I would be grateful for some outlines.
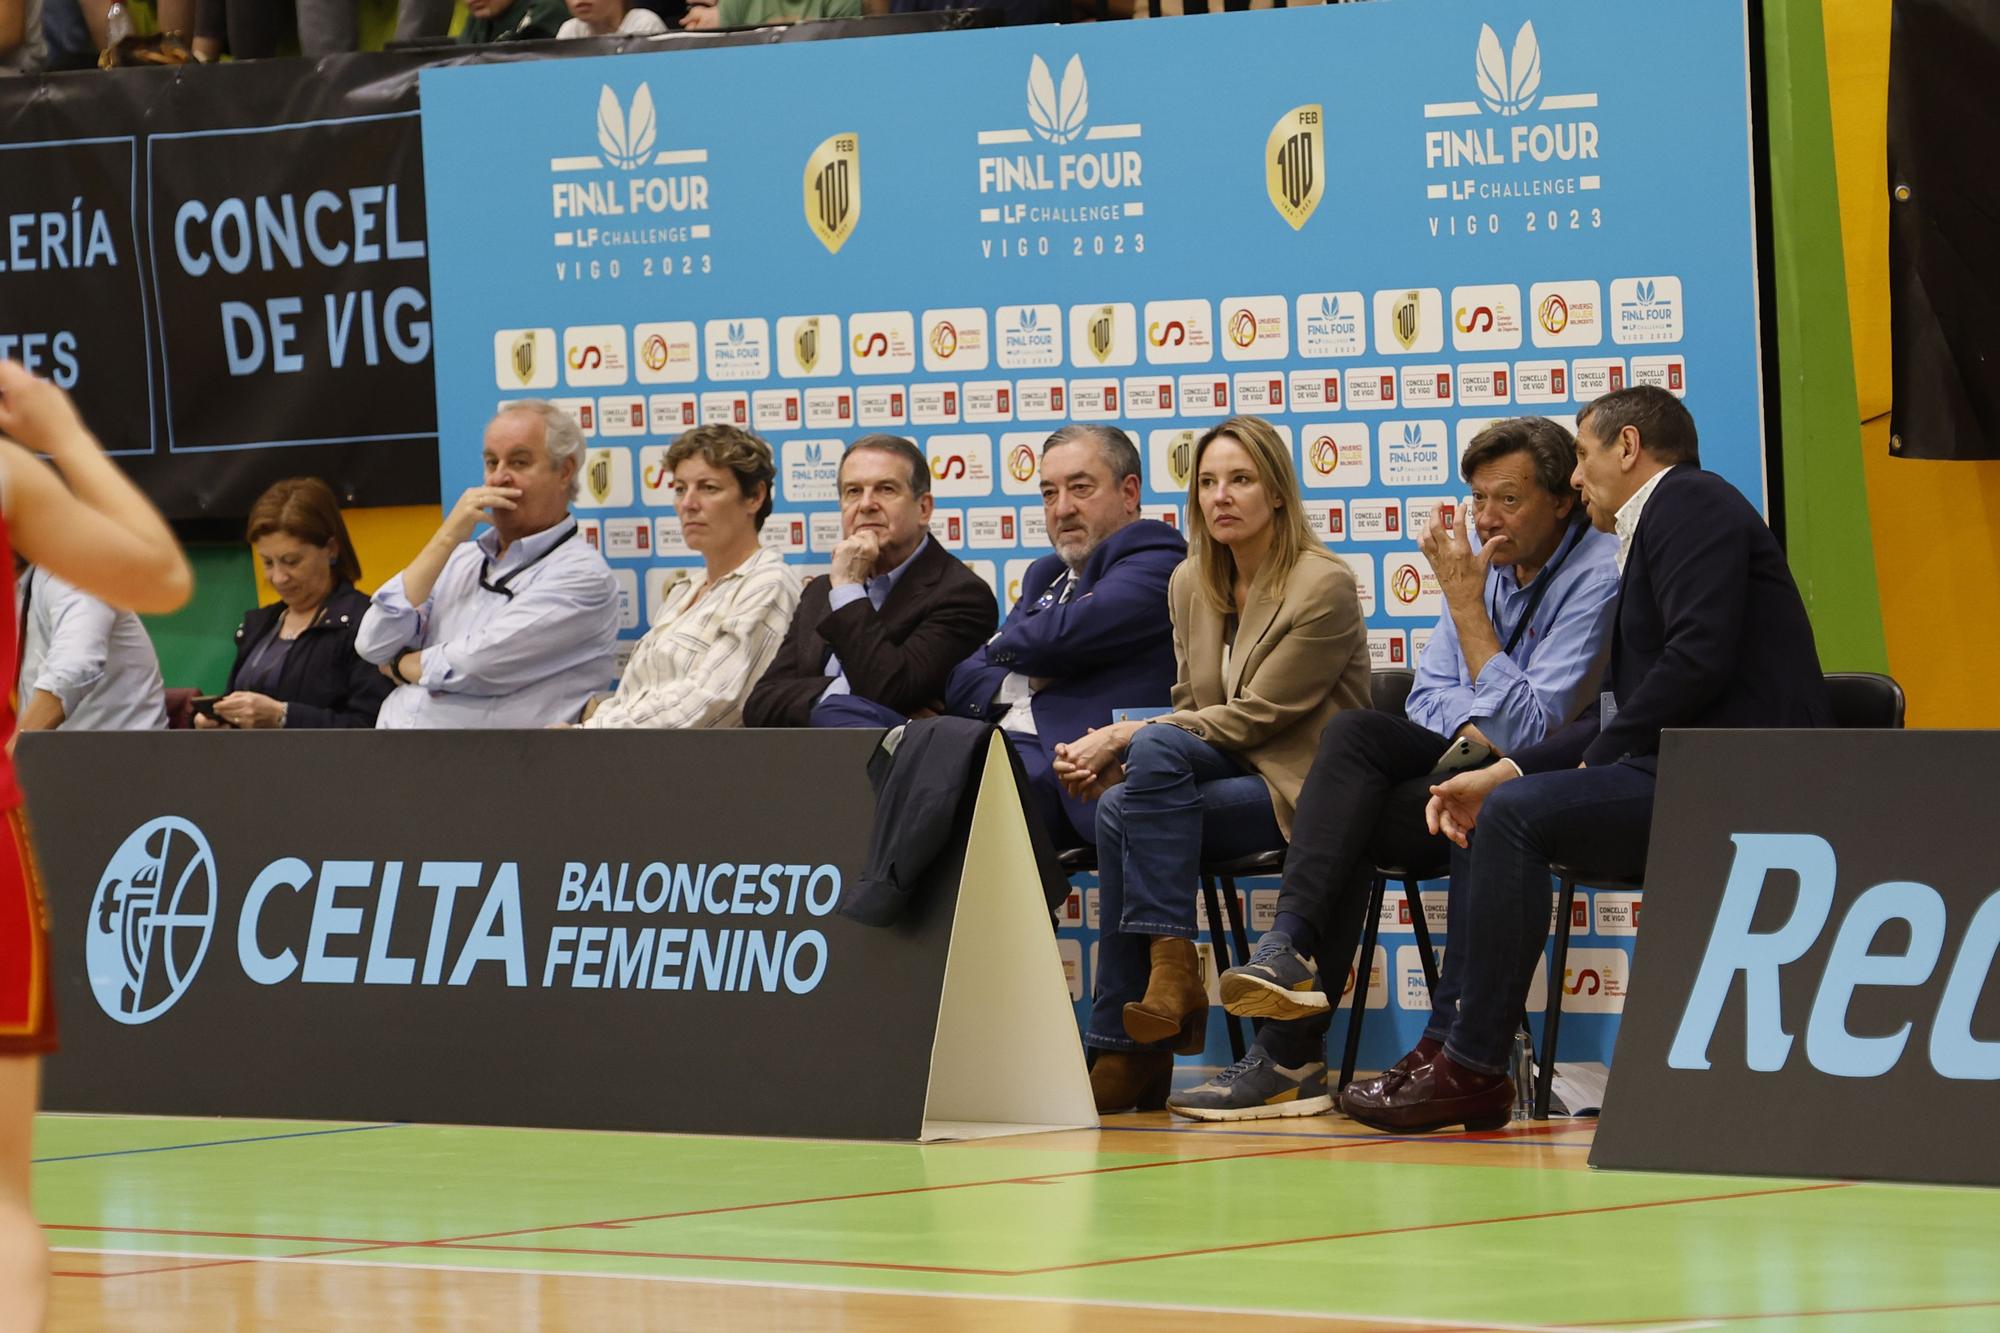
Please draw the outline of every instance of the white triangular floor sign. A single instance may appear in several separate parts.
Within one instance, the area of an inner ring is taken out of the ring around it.
[[[986,759],[966,850],[944,978],[921,1136],[926,1141],[1095,1127],[1098,1123],[1065,972],[1043,899],[1025,816],[1002,736],[995,733]]]

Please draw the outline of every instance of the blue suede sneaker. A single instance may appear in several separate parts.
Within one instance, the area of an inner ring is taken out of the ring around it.
[[[1222,1005],[1230,1015],[1288,1020],[1325,1013],[1329,1002],[1321,990],[1316,964],[1297,953],[1288,934],[1277,931],[1265,931],[1246,963],[1223,972],[1219,980]]]
[[[1277,1065],[1260,1049],[1255,1049],[1202,1085],[1167,1098],[1167,1108],[1180,1116],[1203,1121],[1228,1121],[1315,1115],[1331,1111],[1333,1103],[1327,1089],[1325,1063],[1313,1062],[1295,1069]]]

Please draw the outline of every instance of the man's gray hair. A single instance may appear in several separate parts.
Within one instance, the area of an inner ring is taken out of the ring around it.
[[[496,416],[519,412],[528,413],[538,418],[544,425],[544,444],[552,466],[559,471],[564,461],[573,461],[575,466],[568,484],[567,499],[575,502],[582,478],[587,446],[584,434],[573,418],[561,408],[546,400],[522,399],[507,403]]]
[[[1117,426],[1094,424],[1069,424],[1058,429],[1047,438],[1042,449],[1043,458],[1053,448],[1075,442],[1088,441],[1096,443],[1102,460],[1109,468],[1114,486],[1121,485],[1125,478],[1140,476],[1142,467],[1139,451],[1129,435]]]

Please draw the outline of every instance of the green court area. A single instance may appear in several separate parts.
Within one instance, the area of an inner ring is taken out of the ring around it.
[[[59,1311],[65,1282],[106,1287],[185,1267],[216,1281],[278,1262],[705,1282],[951,1297],[1322,1316],[1363,1327],[1989,1329],[2000,1327],[2000,1194],[1989,1190],[1596,1172],[1585,1167],[1589,1127],[1557,1124],[1417,1141],[1374,1135],[1332,1116],[1262,1128],[1178,1127],[1162,1117],[1119,1117],[1103,1130],[927,1146],[393,1125],[47,1116],[38,1121],[36,1199],[54,1254]]]

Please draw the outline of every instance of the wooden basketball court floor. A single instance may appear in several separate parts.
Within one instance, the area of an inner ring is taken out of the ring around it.
[[[2000,1190],[1596,1172],[1586,1166],[1591,1122],[1519,1124],[1504,1131],[1413,1139],[1377,1135],[1339,1117],[1200,1127],[1159,1114],[1111,1117],[1102,1129],[928,1146],[377,1124],[45,1116],[37,1124],[36,1204],[53,1250],[51,1329],[207,1333],[229,1330],[963,1329],[967,1330],[1621,1329],[2000,1329]]]

